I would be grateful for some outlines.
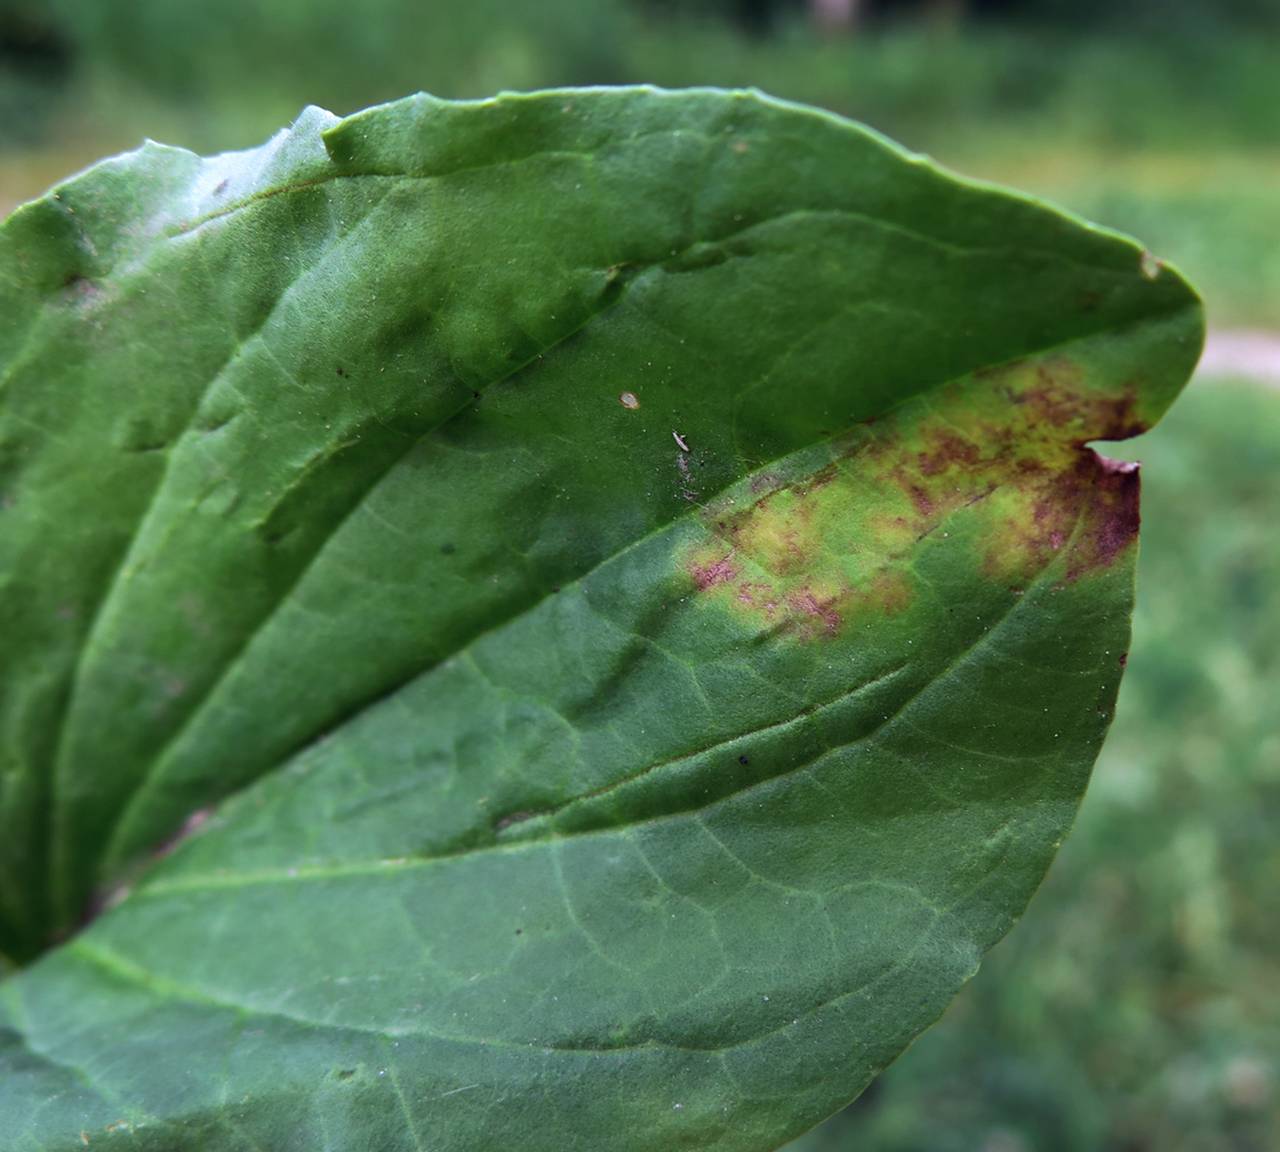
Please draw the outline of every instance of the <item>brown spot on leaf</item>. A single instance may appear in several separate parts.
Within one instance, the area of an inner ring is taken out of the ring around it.
[[[103,287],[88,277],[77,273],[68,276],[63,285],[65,293],[74,301],[81,304],[90,304],[102,295]]]
[[[968,468],[976,464],[980,458],[981,452],[977,444],[949,430],[943,430],[934,437],[929,447],[918,454],[918,466],[922,475],[931,477],[955,468]]]
[[[517,824],[536,818],[540,813],[533,810],[520,810],[509,814],[497,820],[494,825],[494,831],[499,833]]]
[[[1033,570],[1045,569],[1059,552],[1067,553],[1066,580],[1073,581],[1091,571],[1112,565],[1136,539],[1139,525],[1139,485],[1136,465],[1109,460],[1086,448],[1078,453],[1074,466],[1059,472],[1043,472],[1019,487],[1008,487],[1002,498],[1003,515],[990,534],[984,569],[987,575],[1016,586],[1027,576],[1028,562]]]
[[[1149,425],[1137,413],[1137,388],[1131,383],[1117,393],[1104,393],[1088,387],[1078,366],[1059,356],[1036,364],[1034,385],[1008,392],[1013,404],[1026,407],[1029,424],[1026,433],[1045,435],[1044,430],[1061,430],[1067,433],[1069,446],[1079,447],[1092,440],[1117,440],[1130,438],[1146,431]]]
[[[184,822],[178,831],[153,851],[152,855],[154,859],[160,859],[169,855],[178,848],[181,844],[194,835],[207,823],[213,812],[213,808],[205,808],[193,812]]]
[[[978,577],[1021,591],[1055,563],[1060,577],[1072,580],[1118,559],[1137,533],[1137,490],[1132,468],[1102,461],[1086,445],[1090,440],[1128,437],[1146,428],[1138,408],[1139,382],[1108,390],[1098,387],[1079,362],[1059,353],[985,370],[902,405],[874,424],[859,425],[827,445],[836,456],[808,466],[798,456],[757,474],[708,509],[705,537],[682,561],[697,590],[773,635],[820,642],[851,631],[850,621],[887,618],[910,609],[917,593],[916,558],[922,549],[950,549]]]
[[[732,561],[732,551],[719,559],[705,564],[693,564],[689,570],[698,589],[704,591],[734,580],[739,573]]]
[[[1068,572],[1068,579],[1073,580],[1092,569],[1109,566],[1137,539],[1140,526],[1140,484],[1139,469],[1136,463],[1108,459],[1090,452],[1097,469],[1092,487],[1093,503],[1086,516],[1082,532],[1082,542]]]
[[[840,614],[836,607],[838,597],[827,597],[821,599],[807,586],[796,592],[791,593],[787,598],[788,604],[799,617],[806,617],[815,628],[820,626],[827,635],[832,636],[838,634],[842,621]]]
[[[771,617],[776,611],[778,606],[776,590],[766,582],[752,582],[748,581],[739,585],[737,590],[736,597],[737,602],[762,612],[767,616]]]
[[[910,606],[912,599],[912,589],[909,577],[900,569],[885,569],[878,573],[871,581],[863,594],[863,601],[876,612],[892,615],[905,610]]]

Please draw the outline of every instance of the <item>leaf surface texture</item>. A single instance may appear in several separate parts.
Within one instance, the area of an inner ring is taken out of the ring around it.
[[[1025,906],[1070,824],[1110,717],[1128,640],[1138,476],[1086,447],[1149,428],[1183,386],[1201,347],[1201,307],[1187,284],[1132,243],[1016,195],[958,180],[848,122],[744,92],[562,91],[460,104],[420,96],[340,121],[314,109],[260,150],[207,159],[156,145],[101,165],[13,215],[0,233],[0,952],[28,964],[0,984],[0,1116],[13,1149],[245,1150],[761,1150],[775,1148],[849,1100],[937,1015]]]

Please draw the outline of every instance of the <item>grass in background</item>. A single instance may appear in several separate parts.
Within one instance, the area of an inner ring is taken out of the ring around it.
[[[246,0],[201,5],[145,0],[107,6],[99,0],[49,0],[43,16],[68,53],[65,84],[57,98],[45,79],[37,101],[0,68],[0,212],[101,156],[135,146],[145,135],[206,152],[257,144],[312,102],[342,113],[423,88],[444,96],[481,96],[502,89],[568,84],[650,82],[673,87],[697,84],[747,85],[853,116],[969,175],[1015,184],[1141,238],[1202,286],[1214,325],[1280,328],[1280,123],[1277,112],[1280,36],[1230,34],[1160,39],[982,27],[976,30],[899,27],[846,38],[825,38],[798,21],[768,39],[744,36],[721,22],[661,19],[629,0],[542,0],[536,5],[511,5],[503,0],[279,0],[268,8]]]
[[[1133,154],[1067,147],[1026,148],[1019,156],[1001,151],[958,153],[948,159],[954,168],[1034,192],[1088,218],[1139,237],[1151,250],[1175,264],[1192,279],[1206,300],[1210,326],[1280,330],[1280,131],[1272,148],[1170,152],[1137,151]]]
[[[1201,380],[1152,434],[1110,451],[1144,461],[1143,537],[1132,653],[1115,721],[1075,829],[1020,926],[988,956],[982,970],[944,1017],[856,1105],[793,1147],[796,1152],[1269,1152],[1280,1146],[1280,924],[1275,910],[1280,880],[1280,544],[1275,517],[1280,501],[1280,394],[1253,387]]]

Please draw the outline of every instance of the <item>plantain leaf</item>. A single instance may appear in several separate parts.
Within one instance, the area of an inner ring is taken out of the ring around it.
[[[1136,473],[1085,446],[1146,430],[1171,402],[1197,360],[1203,319],[1193,290],[1132,242],[1006,192],[958,180],[853,124],[748,92],[558,91],[463,104],[421,96],[339,120],[313,109],[260,150],[206,159],[154,144],[91,170],[13,215],[0,232],[0,949],[19,967],[0,984],[0,1116],[8,1147],[23,1150],[546,1150],[772,1150],[848,1101],[937,1015],[1027,903],[1070,824],[1110,716],[1126,651],[1138,514]]]

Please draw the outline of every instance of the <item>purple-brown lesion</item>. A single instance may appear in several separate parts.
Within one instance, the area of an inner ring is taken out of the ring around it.
[[[953,468],[972,468],[980,462],[981,450],[975,442],[953,431],[942,429],[934,435],[928,448],[918,453],[916,466],[923,477],[934,477]]]
[[[1108,459],[1090,451],[1095,467],[1092,489],[1093,502],[1083,524],[1080,545],[1075,552],[1068,570],[1068,580],[1074,580],[1092,570],[1109,567],[1137,540],[1140,528],[1140,475],[1137,463]]]
[[[790,593],[787,597],[787,602],[793,613],[794,619],[808,624],[810,630],[819,630],[830,636],[835,636],[840,630],[843,621],[839,606],[844,597],[840,594],[820,597],[807,586],[803,586],[800,590]],[[847,589],[843,595],[849,595]]]
[[[783,480],[783,468],[759,473],[742,486],[750,494],[744,507],[722,506],[707,522],[708,538],[685,557],[684,568],[695,589],[771,631],[809,640],[831,639],[846,630],[852,619],[896,614],[909,608],[918,590],[912,566],[916,550],[931,536],[930,546],[954,547],[943,528],[962,511],[971,517],[963,534],[976,574],[1018,590],[1062,556],[1064,579],[1071,581],[1116,562],[1138,535],[1138,484],[1136,466],[1105,460],[1086,446],[1090,440],[1126,438],[1145,430],[1133,382],[1107,393],[1091,385],[1080,365],[1061,355],[991,369],[852,430],[832,443],[834,458],[806,475]]]
[[[690,564],[689,571],[699,591],[706,591],[731,582],[737,578],[738,568],[734,565],[732,551],[719,558],[705,563],[694,562]]]
[[[1072,447],[1082,447],[1091,440],[1124,440],[1149,430],[1150,422],[1139,413],[1139,388],[1136,381],[1128,381],[1115,390],[1106,392],[1088,387],[1079,366],[1065,357],[1053,357],[1034,365],[1034,382],[1029,386],[1011,389],[1006,393],[1011,403],[1026,410],[1028,428],[1059,431],[1066,434],[1065,442]],[[1011,365],[1010,370],[1020,369],[1022,365]]]

